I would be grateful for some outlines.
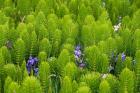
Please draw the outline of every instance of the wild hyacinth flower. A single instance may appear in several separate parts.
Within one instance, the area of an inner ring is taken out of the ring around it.
[[[26,66],[29,76],[31,72],[31,70],[33,70],[35,75],[37,75],[38,71],[37,65],[38,63],[38,59],[36,57],[34,58],[31,56],[30,56],[28,61],[27,62]]]
[[[121,58],[122,56],[122,61],[124,61],[126,57],[126,56],[123,52],[122,54]]]
[[[79,66],[82,70],[86,65],[85,63],[80,63]]]
[[[82,55],[83,55],[81,50],[81,46],[79,45],[77,46],[76,47],[74,51],[75,58],[77,66],[81,68],[84,68],[86,66],[83,60]]]
[[[36,77],[38,75],[38,71],[39,69],[38,68],[34,68],[34,73]]]

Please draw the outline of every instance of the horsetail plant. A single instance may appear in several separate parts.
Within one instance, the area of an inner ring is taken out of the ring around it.
[[[14,92],[19,93],[20,93],[20,86],[17,84],[19,83],[17,83],[13,81],[12,81],[8,87],[7,92],[8,93],[16,93]]]
[[[119,79],[120,77],[120,83],[119,92],[122,93],[124,93],[127,89],[128,93],[134,93],[134,81],[135,77],[134,79],[134,73],[131,71],[127,68],[127,67],[123,69],[121,73]]]
[[[46,38],[45,38],[41,40],[39,46],[39,50],[40,52],[43,51],[47,54],[47,57],[50,57],[52,46],[50,43],[50,41]]]
[[[136,76],[136,83],[135,81],[136,85],[135,88],[136,86],[135,92],[138,93],[139,93],[140,89],[140,50],[137,50],[136,55],[136,59],[135,57],[136,61],[136,70],[135,68]]]
[[[111,93],[110,85],[109,84],[106,80],[102,80],[99,87],[99,93]]]
[[[83,86],[79,87],[76,93],[92,93],[90,88],[87,86]]]
[[[25,93],[44,93],[42,91],[40,82],[37,80],[38,79],[32,76],[30,77],[26,77],[23,82],[21,91]]]
[[[39,79],[42,87],[43,93],[46,93],[49,88],[49,85],[50,81],[49,83],[50,78],[49,80],[50,71],[50,67],[48,63],[44,61],[41,61],[39,68]]]
[[[4,93],[8,93],[8,90],[7,89],[9,88],[9,84],[11,84],[12,80],[9,76],[5,79],[4,89]]]
[[[17,65],[21,65],[24,59],[25,55],[25,43],[24,42],[20,37],[16,42],[14,46],[15,52],[15,60]]]
[[[66,75],[62,81],[62,86],[60,92],[61,93],[73,93],[72,89],[72,85],[71,78],[70,78],[67,76]]]

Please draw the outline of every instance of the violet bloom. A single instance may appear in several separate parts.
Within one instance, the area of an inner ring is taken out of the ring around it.
[[[80,50],[76,50],[74,51],[75,55],[76,56],[81,57],[82,54]]]
[[[80,68],[84,68],[86,66],[85,63],[80,63],[79,66]]]
[[[30,56],[28,61],[27,62],[26,66],[28,73],[29,74],[30,74],[32,69],[36,71],[34,71],[34,74],[38,72],[36,68],[35,70],[36,65],[37,65],[38,59],[36,58],[32,58],[34,57]]]
[[[121,58],[122,56],[122,61],[124,61],[126,57],[126,56],[123,52],[122,54]]]
[[[40,70],[38,68],[34,68],[34,73],[37,77],[38,74],[38,70]]]
[[[74,50],[80,50],[81,48],[81,46],[80,45],[76,46],[76,49]]]

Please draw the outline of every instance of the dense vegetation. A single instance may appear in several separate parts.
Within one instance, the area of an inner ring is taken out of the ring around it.
[[[140,0],[0,0],[0,93],[140,93]]]

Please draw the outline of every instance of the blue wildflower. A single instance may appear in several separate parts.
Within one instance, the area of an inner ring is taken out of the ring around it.
[[[126,56],[123,51],[121,58],[122,56],[122,61],[124,61],[126,57]]]
[[[80,44],[79,46],[78,44],[75,49],[76,50],[80,50],[81,48]]]
[[[37,77],[38,74],[38,70],[40,70],[38,68],[34,68],[34,73]]]
[[[30,74],[32,69],[34,70],[34,74],[37,74],[38,70],[37,69],[39,68],[36,68],[37,66],[38,59],[36,57],[34,58],[31,56],[30,56],[28,61],[27,62],[26,66],[28,73],[29,74]]]

